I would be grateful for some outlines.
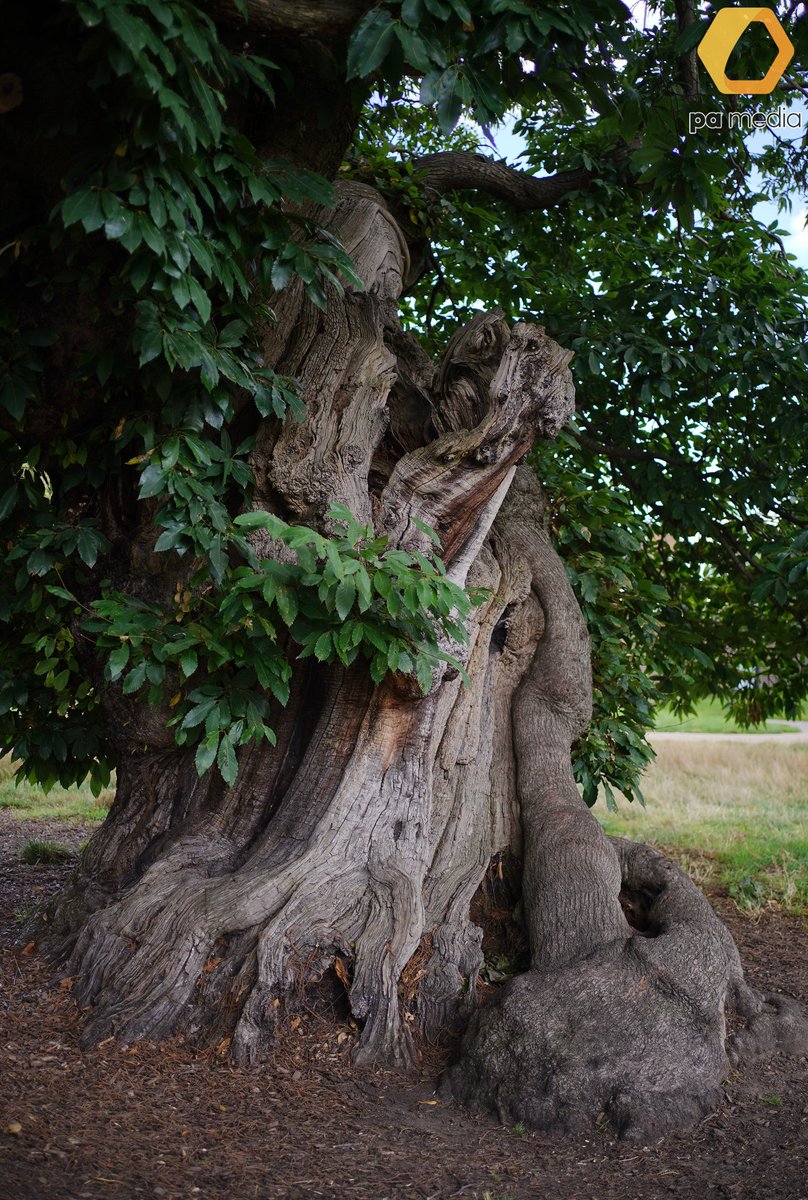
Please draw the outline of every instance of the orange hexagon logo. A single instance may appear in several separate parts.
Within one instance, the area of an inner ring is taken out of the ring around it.
[[[728,7],[719,10],[698,47],[697,54],[719,91],[725,94],[769,94],[780,80],[794,53],[793,45],[774,11],[767,8]],[[726,69],[729,58],[748,26],[756,21],[764,25],[774,41],[777,51],[775,59],[765,76],[759,80],[734,80],[727,77]]]

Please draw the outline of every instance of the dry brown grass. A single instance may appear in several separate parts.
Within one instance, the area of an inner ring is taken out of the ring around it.
[[[648,802],[647,808],[622,803],[617,814],[599,813],[608,832],[673,848],[687,870],[701,883],[712,879],[724,885],[740,905],[753,911],[774,903],[793,911],[808,911],[808,744],[771,742],[747,743],[686,738],[657,742],[657,759],[645,774],[644,789]]]

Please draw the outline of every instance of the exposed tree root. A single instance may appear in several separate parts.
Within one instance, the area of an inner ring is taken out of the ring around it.
[[[509,983],[472,1020],[463,1043],[460,1059],[450,1072],[451,1090],[463,1103],[496,1111],[505,1123],[521,1122],[545,1131],[576,1133],[605,1119],[623,1138],[644,1141],[697,1121],[720,1101],[722,1079],[743,1058],[780,1049],[793,1053],[808,1053],[808,1019],[797,1003],[784,997],[762,997],[744,984],[735,944],[700,892],[676,866],[649,848],[624,843],[618,851],[627,868],[624,882],[652,893],[650,933],[631,930],[626,938],[600,947],[575,962],[532,970]],[[748,1023],[726,1044],[726,1012],[731,1010]]]
[[[513,764],[500,782],[499,739],[510,739],[510,699],[530,659],[538,630],[525,559],[503,538],[484,545],[521,457],[537,435],[554,436],[573,409],[567,354],[534,325],[509,328],[499,313],[477,316],[453,339],[438,373],[397,323],[396,303],[407,268],[407,250],[397,226],[372,189],[347,184],[336,218],[367,291],[337,297],[323,315],[291,287],[267,335],[266,360],[298,376],[307,400],[307,422],[265,423],[253,452],[257,502],[296,518],[323,522],[336,500],[387,534],[391,548],[428,546],[424,522],[439,528],[451,578],[490,588],[489,598],[475,614],[467,656],[472,689],[439,671],[426,698],[399,677],[374,690],[364,669],[297,672],[287,712],[278,715],[278,748],[250,747],[241,752],[238,779],[229,791],[189,777],[187,755],[167,752],[163,727],[152,736],[112,689],[109,705],[123,736],[118,799],[107,824],[87,848],[74,894],[92,901],[64,905],[57,924],[73,945],[68,967],[78,1002],[87,1008],[86,1044],[113,1035],[128,1042],[217,1024],[210,1006],[227,1005],[234,1056],[251,1061],[266,1054],[276,1021],[302,983],[312,982],[339,957],[346,975],[350,1009],[362,1026],[358,1057],[366,1061],[413,1062],[412,1022],[403,1020],[400,993],[403,972],[425,938],[430,942],[414,1004],[421,1027],[431,1031],[468,1013],[481,960],[479,932],[469,919],[470,903],[493,853],[509,842],[513,824]],[[521,606],[513,621],[513,648],[492,637],[504,615]]]
[[[587,721],[589,659],[586,634],[573,593],[534,514],[539,500],[534,484],[523,480],[520,510],[511,512],[511,525],[533,564],[533,586],[545,615],[544,633],[514,702],[514,726],[525,857],[523,892],[533,968],[508,984],[472,1019],[448,1081],[454,1095],[464,1103],[496,1111],[506,1123],[521,1121],[537,1129],[573,1133],[604,1119],[623,1137],[642,1141],[697,1120],[720,1100],[723,1077],[739,1056],[773,1049],[808,1050],[808,1019],[797,1003],[759,995],[746,986],[734,941],[690,878],[655,850],[620,839],[608,840],[578,795],[570,767],[570,746]],[[744,1026],[727,1047],[726,1011],[742,1017]]]
[[[644,1137],[696,1117],[717,1100],[729,1057],[805,1045],[805,1021],[797,1007],[746,988],[733,941],[691,882],[655,852],[606,838],[580,799],[571,770],[570,748],[590,719],[589,637],[564,570],[543,527],[543,495],[522,458],[537,436],[553,437],[574,410],[567,354],[535,325],[508,326],[499,313],[479,314],[454,337],[438,370],[397,322],[396,306],[408,269],[408,249],[390,213],[371,188],[345,185],[336,218],[366,290],[332,297],[324,315],[306,301],[299,283],[285,289],[266,337],[266,362],[300,379],[307,403],[306,423],[265,421],[252,454],[256,505],[324,528],[331,505],[339,500],[400,548],[427,546],[425,523],[438,529],[451,578],[489,590],[471,623],[466,689],[456,672],[436,670],[427,697],[399,676],[374,689],[361,662],[346,670],[302,664],[295,672],[288,707],[273,718],[279,744],[243,747],[236,782],[229,790],[212,773],[198,781],[189,753],[175,750],[162,713],[145,713],[113,686],[105,705],[120,751],[116,805],[84,854],[74,885],[50,924],[87,1017],[83,1041],[156,1039],[177,1032],[228,1039],[235,1058],[252,1062],[269,1053],[278,1024],[331,968],[359,1025],[359,1060],[410,1065],[415,1056],[413,1026],[430,1035],[471,1022],[450,1082],[459,1098],[542,1128],[575,1131],[602,1114],[625,1136]],[[521,889],[532,967],[472,1017],[483,951],[469,908],[493,855],[507,849],[525,864]],[[725,1051],[725,1009],[732,1007],[746,1022]],[[256,533],[256,550],[268,556],[279,550]]]

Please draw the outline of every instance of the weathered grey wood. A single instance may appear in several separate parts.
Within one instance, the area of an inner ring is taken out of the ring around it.
[[[342,959],[351,1010],[362,1026],[357,1055],[365,1061],[411,1063],[418,1052],[415,1033],[472,1022],[451,1084],[462,1099],[546,1128],[574,1129],[604,1113],[627,1135],[653,1134],[668,1120],[692,1118],[713,1101],[727,1062],[723,1008],[733,1006],[747,1024],[729,1050],[732,1055],[805,1044],[800,1010],[747,989],[732,941],[693,886],[656,854],[607,840],[578,796],[569,751],[590,717],[589,637],[565,573],[544,527],[542,491],[521,459],[537,437],[553,437],[574,410],[569,357],[538,325],[508,326],[500,313],[479,314],[452,339],[438,368],[398,325],[397,302],[409,269],[407,246],[383,200],[366,186],[344,185],[335,218],[366,286],[332,295],[322,314],[294,283],[272,301],[278,320],[265,331],[266,362],[301,379],[308,419],[263,422],[253,454],[257,506],[326,529],[330,504],[342,502],[395,546],[425,546],[417,521],[438,529],[451,578],[490,590],[470,621],[466,689],[455,671],[437,671],[427,697],[399,676],[374,687],[361,661],[349,669],[299,663],[288,707],[272,714],[279,744],[244,747],[232,789],[211,775],[197,781],[190,754],[172,749],[162,714],[147,714],[110,688],[106,710],[121,752],[117,803],[83,855],[74,885],[53,916],[54,945],[69,947],[74,996],[86,1009],[85,1044],[115,1035],[124,1041],[214,1030],[244,1062],[263,1058],[302,991]],[[473,1017],[482,944],[469,908],[493,855],[502,850],[523,860],[523,903],[533,967]],[[643,897],[654,938],[628,926],[620,890]],[[282,548],[256,534],[256,547],[269,556]]]
[[[486,799],[499,766],[489,729],[480,738],[483,702],[496,703],[500,731],[508,716],[488,667],[490,633],[507,604],[527,593],[522,561],[503,548],[501,565],[489,550],[474,578],[498,583],[491,600],[476,617],[472,643],[474,687],[468,694],[455,679],[425,698],[395,679],[374,690],[362,667],[321,672],[321,707],[288,779],[279,766],[295,730],[282,722],[278,751],[244,751],[236,786],[210,804],[165,805],[127,854],[135,878],[109,906],[99,907],[80,932],[71,963],[77,999],[94,1007],[86,1025],[86,1038],[156,1036],[197,1018],[186,1013],[204,963],[218,939],[235,937],[252,946],[256,963],[233,1040],[240,1057],[258,1057],[271,1033],[272,999],[289,988],[292,959],[318,970],[337,953],[352,964],[351,1004],[363,1025],[362,1054],[404,1060],[412,1057],[412,1035],[399,1010],[398,981],[427,930],[426,903],[449,976],[474,974],[480,965],[479,936],[468,922],[468,903],[507,824]],[[401,395],[425,392],[432,381],[423,359],[397,328],[395,305],[407,268],[407,248],[381,200],[366,187],[346,186],[335,218],[366,289],[333,297],[324,315],[293,289],[279,298],[277,324],[267,332],[267,359],[301,378],[309,412],[305,424],[266,422],[253,455],[260,503],[282,508],[284,515],[321,524],[332,502],[339,501],[386,531],[393,545],[421,545],[414,519],[436,524],[443,531],[445,560],[458,579],[465,579],[505,496],[515,463],[538,435],[553,433],[573,410],[568,356],[539,329],[521,324],[510,332],[500,316],[475,321],[451,345],[425,411],[440,413],[441,435],[401,456],[376,503],[371,492],[372,466],[386,429],[389,397],[399,420],[397,437],[413,442],[416,425],[401,423]],[[89,848],[85,864],[96,865],[113,844],[106,834]],[[426,1025],[447,1008],[433,996],[420,1013]],[[301,684],[290,702],[295,724],[300,724],[305,687]],[[469,760],[471,726],[485,748]],[[392,345],[402,351],[403,383],[399,385]],[[462,388],[476,396],[473,412],[459,402]],[[442,890],[452,855],[455,887]],[[519,671],[510,663],[502,674],[514,687]]]
[[[747,988],[733,939],[691,880],[657,851],[625,841],[610,841],[582,801],[572,775],[569,749],[588,724],[591,692],[589,638],[563,566],[541,525],[541,491],[529,473],[521,468],[500,520],[532,565],[532,588],[545,618],[533,659],[513,701],[513,729],[517,768],[517,790],[523,828],[523,905],[531,952],[531,970],[508,984],[469,1024],[459,1058],[449,1074],[451,1090],[463,1102],[493,1110],[508,1124],[521,1121],[540,1129],[576,1133],[606,1118],[622,1136],[642,1140],[701,1118],[721,1097],[720,1085],[728,1070],[725,1013],[729,1008],[747,1020],[746,1030],[730,1049],[735,1057],[780,1045],[803,1052],[808,1048],[808,1021],[795,1003],[778,1005]],[[642,930],[630,927],[621,904],[621,890],[643,910]]]

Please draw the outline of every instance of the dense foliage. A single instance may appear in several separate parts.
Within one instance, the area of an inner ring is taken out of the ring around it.
[[[53,207],[36,219],[9,212],[3,229],[0,274],[8,300],[0,309],[0,443],[7,479],[0,489],[0,529],[7,551],[1,569],[0,743],[43,785],[91,776],[100,788],[114,765],[98,713],[98,689],[113,682],[168,710],[179,744],[194,744],[200,772],[216,762],[227,783],[235,777],[235,748],[255,737],[271,737],[271,707],[286,700],[294,655],[348,663],[363,653],[376,681],[394,669],[414,673],[425,689],[446,634],[460,641],[470,600],[445,579],[439,557],[393,553],[346,512],[334,513],[328,537],[249,512],[252,482],[244,414],[304,417],[295,382],[264,369],[258,350],[272,295],[298,276],[316,306],[354,274],[328,222],[332,185],[313,173],[262,157],[231,111],[272,103],[280,66],[239,39],[226,43],[201,7],[182,0],[68,0],[47,6],[47,34],[80,51],[79,115],[66,105],[63,127],[43,129],[43,147],[61,138],[71,151]],[[365,110],[345,171],[374,180],[401,204],[430,248],[431,265],[407,298],[407,320],[434,352],[476,308],[500,305],[508,317],[538,319],[573,349],[580,410],[573,431],[534,458],[550,499],[550,521],[595,641],[595,719],[575,765],[589,802],[602,782],[632,795],[649,752],[643,736],[658,702],[716,693],[746,719],[796,711],[805,694],[808,546],[805,483],[808,284],[754,204],[804,184],[804,161],[790,144],[731,133],[688,135],[679,56],[696,41],[665,2],[653,30],[638,29],[619,0],[560,5],[508,0],[393,0],[370,9],[353,34],[344,68]],[[547,211],[518,213],[475,192],[438,197],[422,188],[412,157],[446,146],[483,147],[514,114],[526,169],[545,172],[584,165],[592,185]],[[119,587],[115,548],[100,528],[92,498],[116,479],[153,510],[152,546],[164,556],[174,601]],[[43,404],[44,364],[64,329],[63,296],[80,296],[74,347],[48,427],[28,420]],[[295,564],[256,557],[249,531],[259,525],[295,552]],[[805,49],[804,16],[792,8],[792,39]],[[615,158],[612,148],[628,141],[632,155]],[[784,102],[777,91],[757,107]],[[709,91],[701,106],[724,103]]]
[[[468,597],[444,577],[439,559],[388,551],[347,513],[333,515],[345,532],[331,539],[274,521],[273,534],[296,549],[299,567],[259,561],[246,533],[264,520],[237,515],[251,489],[250,437],[234,446],[228,431],[241,407],[252,402],[259,415],[305,414],[293,383],[262,368],[258,351],[261,324],[272,317],[265,298],[296,274],[317,306],[326,305],[324,282],[341,290],[340,273],[358,284],[334,235],[288,205],[330,205],[331,184],[311,173],[260,158],[246,137],[227,124],[226,88],[272,97],[272,61],[224,48],[211,20],[181,0],[141,4],[83,0],[55,21],[65,37],[78,18],[89,32],[82,49],[90,93],[104,117],[91,145],[81,147],[65,182],[66,194],[40,226],[22,230],[0,259],[7,275],[24,266],[27,287],[41,292],[42,327],[22,327],[13,307],[2,312],[3,360],[0,401],[24,435],[1,434],[10,481],[0,497],[0,516],[9,548],[3,566],[4,651],[0,681],[1,739],[31,779],[68,784],[91,772],[95,788],[107,783],[112,763],[97,709],[99,686],[121,679],[124,693],[170,708],[179,745],[199,739],[198,769],[217,763],[228,784],[235,780],[235,748],[256,737],[272,738],[269,704],[288,700],[291,649],[348,664],[362,651],[376,680],[390,670],[412,671],[427,688],[441,633],[463,639]],[[103,418],[79,441],[65,435],[32,445],[25,435],[27,406],[38,401],[39,351],[54,342],[47,321],[54,291],[55,258],[59,283],[89,295],[103,285],[105,310],[126,316],[125,329],[110,331],[100,308],[89,315],[96,329],[69,383],[99,406]],[[173,605],[116,589],[111,547],[94,517],[83,517],[87,489],[99,489],[128,468],[138,469],[137,497],[154,503],[155,550],[180,556]],[[81,644],[91,638],[108,655],[104,679],[94,678]]]
[[[703,75],[701,98],[687,99],[677,64],[680,50],[697,44],[715,8],[705,5],[695,26],[679,32],[673,5],[657,5],[654,28],[622,27],[625,69],[593,84],[583,75],[573,93],[559,91],[539,67],[523,81],[515,121],[493,137],[519,146],[519,167],[540,173],[584,166],[591,172],[591,186],[546,211],[521,212],[478,193],[424,194],[411,158],[447,146],[492,154],[483,137],[437,108],[430,123],[414,93],[391,87],[363,128],[353,169],[399,197],[432,239],[433,265],[408,298],[411,323],[436,350],[475,308],[499,305],[509,318],[540,320],[560,342],[573,348],[578,410],[574,431],[539,456],[538,471],[553,501],[553,525],[594,640],[595,720],[576,757],[576,772],[591,803],[601,782],[637,796],[636,778],[650,754],[643,736],[661,700],[685,709],[699,696],[716,695],[745,724],[776,714],[798,717],[808,686],[805,642],[808,613],[808,508],[804,477],[808,432],[808,275],[790,256],[763,200],[788,212],[806,202],[804,76],[808,38],[804,8],[791,6],[784,20],[796,49],[794,74],[770,96],[741,99],[746,108],[772,116],[784,104],[802,115],[801,128],[750,138],[737,128],[688,134],[688,110],[730,110]],[[506,36],[518,42],[525,20],[553,20],[533,6],[491,5]],[[731,59],[732,70],[761,74],[759,42]],[[622,140],[637,145],[626,164],[611,149]],[[395,152],[377,142],[380,121]],[[571,19],[566,5],[558,24]]]

